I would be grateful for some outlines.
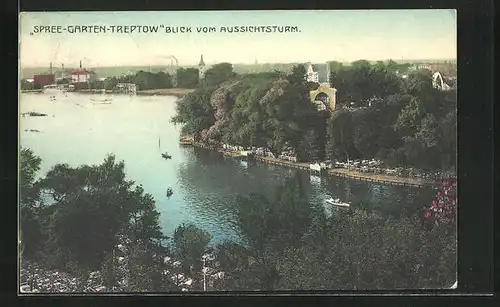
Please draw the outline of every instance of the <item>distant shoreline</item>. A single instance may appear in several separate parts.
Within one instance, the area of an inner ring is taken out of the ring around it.
[[[157,89],[143,90],[139,90],[135,93],[138,95],[157,96],[171,96],[182,97],[196,90],[195,89],[175,88],[168,88],[164,89]],[[85,89],[76,91],[74,91],[79,93],[98,94],[103,93],[102,89]],[[127,93],[112,91],[114,90],[107,90],[103,92],[106,94],[127,94]]]
[[[166,89],[161,89],[141,90],[137,91],[136,95],[159,96],[171,96],[182,97],[196,90],[195,89],[175,88],[168,88]],[[102,89],[86,89],[82,90],[74,91],[74,93],[97,94],[103,93]],[[41,93],[42,91],[40,88],[35,90],[21,90],[21,93]],[[125,94],[125,93],[113,91],[114,90],[107,90],[103,92],[106,94]]]

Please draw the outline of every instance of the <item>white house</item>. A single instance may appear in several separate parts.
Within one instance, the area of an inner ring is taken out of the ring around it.
[[[76,71],[71,74],[71,82],[74,83],[85,83],[95,81],[97,78],[95,73],[91,71],[83,70],[79,70],[81,71]]]
[[[319,83],[319,76],[318,72],[315,72],[312,64],[308,62],[306,76],[306,80],[309,82],[314,82]]]

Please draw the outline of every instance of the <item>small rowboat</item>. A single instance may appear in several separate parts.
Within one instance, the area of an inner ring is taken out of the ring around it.
[[[341,207],[350,207],[350,204],[348,203],[341,202],[340,199],[336,199],[330,198],[331,199],[327,199],[326,202],[332,205],[338,206]]]

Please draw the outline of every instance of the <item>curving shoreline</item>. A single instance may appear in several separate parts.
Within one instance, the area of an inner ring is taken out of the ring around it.
[[[162,96],[171,96],[182,97],[194,91],[194,89],[174,88],[169,88],[165,89],[161,89],[141,90],[137,90],[136,95]],[[83,90],[76,91],[80,93],[95,94],[100,94],[104,91],[96,89],[87,89]],[[127,94],[125,93],[119,92],[111,90],[106,90],[104,93],[107,94]]]
[[[368,174],[342,168],[334,168],[332,169],[328,169],[321,173],[324,175],[345,178],[378,183],[396,186],[403,186],[423,188],[424,187],[434,187],[439,183],[433,180],[406,177],[382,174]],[[304,163],[288,161],[270,157],[255,155],[254,154],[253,159],[259,162],[263,163],[309,171],[311,172],[310,163]],[[232,153],[230,151],[218,148],[197,142],[192,142],[193,146],[210,150],[216,151],[222,154]]]
[[[159,89],[143,90],[139,90],[135,93],[138,95],[163,96],[169,96],[182,97],[196,90],[195,89],[177,88],[169,88],[165,89]],[[83,90],[74,91],[74,93],[97,94],[127,94],[111,90],[105,90],[104,92],[100,89],[81,89]],[[21,90],[21,93],[40,93],[43,91],[40,89],[38,90]]]

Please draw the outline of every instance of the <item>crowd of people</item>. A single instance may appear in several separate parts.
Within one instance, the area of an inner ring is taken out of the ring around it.
[[[374,159],[370,160],[352,160],[345,162],[335,162],[331,165],[337,168],[343,168],[362,173],[382,174],[410,178],[430,180],[437,181],[445,178],[454,177],[454,174],[447,172],[442,171],[428,172],[409,167],[402,167],[392,168],[384,167],[384,163],[379,160]]]

